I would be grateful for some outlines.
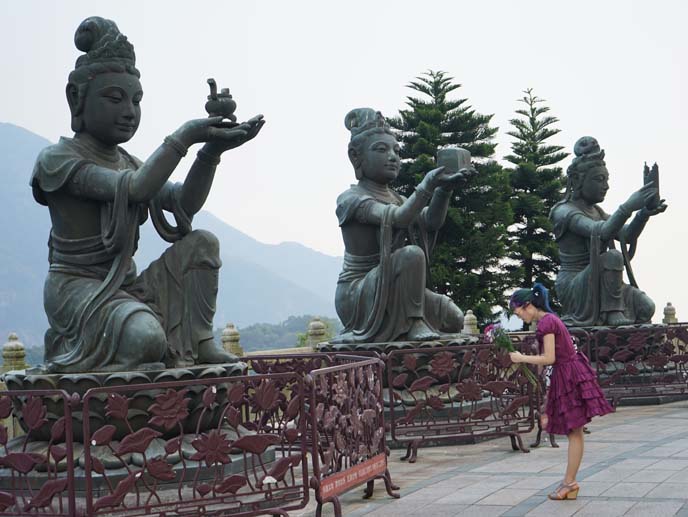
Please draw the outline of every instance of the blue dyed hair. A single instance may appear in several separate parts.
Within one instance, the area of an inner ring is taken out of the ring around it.
[[[555,312],[550,308],[548,290],[545,286],[538,282],[536,282],[531,289],[524,288],[516,290],[511,296],[509,302],[509,306],[510,310],[517,308],[529,303],[536,307],[536,308],[551,313]]]

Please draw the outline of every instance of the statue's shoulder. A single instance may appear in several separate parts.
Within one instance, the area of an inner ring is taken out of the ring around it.
[[[580,208],[570,201],[566,201],[555,204],[550,213],[550,219],[553,225],[553,232],[557,240],[561,238],[568,228],[569,223],[574,216],[580,214],[587,217],[585,213]]]
[[[555,223],[562,220],[567,219],[576,214],[579,213],[583,214],[582,210],[573,203],[568,201],[558,203],[553,207],[550,213],[550,219]]]
[[[80,152],[79,147],[69,138],[62,137],[56,144],[48,146],[39,152],[32,173],[30,184],[33,190],[35,199],[42,204],[46,204],[41,192],[53,192],[62,187],[83,164],[90,161]]]
[[[36,163],[48,167],[53,166],[56,161],[60,161],[70,156],[79,156],[78,148],[74,144],[73,139],[61,137],[59,141],[42,149],[37,156]]]
[[[368,192],[357,185],[352,185],[350,188],[340,194],[337,199],[336,213],[340,226],[344,224],[353,218],[358,207],[365,201],[371,199],[375,199]]]

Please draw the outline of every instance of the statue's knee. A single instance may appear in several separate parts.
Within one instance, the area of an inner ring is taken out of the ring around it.
[[[217,268],[221,266],[220,255],[220,244],[218,238],[211,232],[204,230],[194,230],[186,235],[182,241],[184,247],[188,250],[192,250],[192,253],[187,253],[188,266]]]
[[[603,268],[607,270],[619,271],[623,271],[624,267],[624,261],[623,256],[621,252],[617,250],[609,250],[601,255]]]
[[[636,315],[637,321],[645,322],[650,321],[655,312],[656,308],[654,301],[643,293],[636,300]]]
[[[123,330],[121,346],[125,347],[126,353],[133,363],[148,363],[161,361],[166,352],[167,346],[167,339],[163,328],[158,320],[153,315],[146,312],[140,312],[131,316],[124,326]]]
[[[409,267],[416,267],[425,268],[426,260],[425,254],[419,246],[413,245],[408,245],[395,252],[396,260]]]
[[[460,308],[449,298],[447,297],[448,300],[444,317],[443,327],[442,331],[450,333],[458,333],[463,330],[464,322],[464,315]]]
[[[209,256],[219,256],[220,248],[220,244],[218,238],[211,232],[204,230],[193,230],[183,238],[188,241],[188,245],[193,247],[193,248],[203,252]]]

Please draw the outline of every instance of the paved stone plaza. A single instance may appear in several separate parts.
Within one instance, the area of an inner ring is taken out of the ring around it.
[[[390,459],[390,468],[393,479],[401,488],[401,500],[388,498],[382,484],[376,487],[374,497],[367,501],[362,499],[362,487],[343,496],[343,516],[418,516],[427,517],[464,516],[618,516],[622,515],[644,517],[667,516],[688,516],[688,401],[659,406],[622,407],[614,414],[595,420],[590,427],[592,434],[586,436],[586,451],[578,478],[581,488],[578,499],[574,501],[549,501],[546,496],[562,478],[566,462],[566,438],[560,437],[560,448],[554,449],[546,444],[528,454],[512,451],[508,438],[493,440],[482,444],[420,449],[417,463],[412,465],[399,461],[403,451],[394,450]],[[315,504],[312,500],[306,509],[292,514],[305,517],[315,515]],[[323,516],[333,515],[332,506],[327,504]]]

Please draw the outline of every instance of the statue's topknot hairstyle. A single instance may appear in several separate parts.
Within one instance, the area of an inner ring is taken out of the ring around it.
[[[86,53],[78,57],[74,69],[69,77],[69,81],[76,84],[83,83],[99,73],[114,72],[126,72],[140,78],[140,73],[135,66],[136,59],[133,45],[127,39],[119,30],[114,21],[98,17],[89,17],[82,22],[77,29],[74,37],[75,47]]]

